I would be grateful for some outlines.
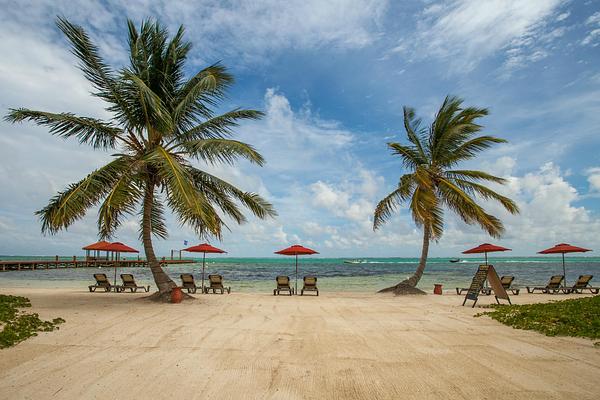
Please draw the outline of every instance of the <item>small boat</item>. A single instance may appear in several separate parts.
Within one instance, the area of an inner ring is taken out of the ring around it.
[[[362,260],[354,259],[356,260],[344,260],[344,263],[349,264],[360,264],[366,261]]]
[[[452,263],[455,263],[460,262],[460,259],[458,258],[454,258],[456,259],[452,259],[448,260]]]

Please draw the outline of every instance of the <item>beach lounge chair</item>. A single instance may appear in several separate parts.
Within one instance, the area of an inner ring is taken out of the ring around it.
[[[537,290],[543,293],[548,294],[552,292],[552,294],[559,293],[562,287],[562,283],[564,279],[564,275],[553,275],[550,279],[545,287],[531,287],[527,286],[526,288],[528,293],[533,293]]]
[[[277,276],[276,279],[277,287],[273,291],[273,295],[279,295],[281,291],[286,291],[288,292],[290,296],[294,294],[294,290],[290,285],[290,278],[287,276]]]
[[[511,291],[513,295],[518,295],[520,291],[520,289],[518,288],[514,288],[513,289],[512,284],[515,278],[514,276],[502,276],[501,279],[501,283],[505,290],[507,291]]]
[[[98,273],[93,275],[96,281],[96,284],[88,286],[90,292],[95,292],[97,288],[98,289],[100,288],[105,290],[105,292],[110,292],[114,287],[116,292],[120,292],[121,286],[115,286],[111,284],[106,275],[106,274],[102,273]]]
[[[190,293],[196,293],[197,289],[202,287],[196,285],[194,278],[192,274],[186,274],[188,273],[184,274],[181,274],[180,277],[182,281],[182,288],[187,290],[189,294]]]
[[[121,288],[122,293],[123,292],[127,289],[129,289],[133,294],[133,292],[137,292],[138,289],[141,289],[145,291],[145,292],[149,292],[150,288],[150,286],[140,286],[136,283],[134,278],[132,274],[121,274],[120,276],[122,280],[123,284]]]
[[[594,294],[598,294],[600,291],[600,287],[594,287],[590,286],[590,282],[594,275],[580,275],[576,283],[571,287],[565,287],[561,290],[566,293],[577,293],[581,294],[585,290],[589,290],[590,293]]]
[[[521,292],[519,288],[512,288],[512,282],[513,282],[515,278],[514,276],[502,276],[500,279],[501,283],[503,287],[507,292],[511,291],[513,295],[517,295]],[[482,292],[485,291],[484,295],[485,294],[490,295],[493,289],[490,287],[486,288],[482,288]]]
[[[456,291],[457,295],[460,295],[464,293],[468,292],[469,288],[462,288],[456,287]],[[490,295],[491,293],[491,289],[489,288],[484,287],[480,290],[480,294],[485,295]]]
[[[301,295],[303,295],[305,290],[306,291],[315,291],[317,296],[319,295],[319,291],[316,285],[317,283],[317,277],[313,276],[304,276],[303,280],[304,282],[303,288],[301,290]]]
[[[224,291],[227,291],[228,294],[230,294],[232,288],[223,286],[223,278],[221,275],[217,274],[212,274],[208,276],[209,286],[205,287],[204,290],[207,295],[211,289],[214,295],[218,289],[220,292],[220,294],[224,294]]]

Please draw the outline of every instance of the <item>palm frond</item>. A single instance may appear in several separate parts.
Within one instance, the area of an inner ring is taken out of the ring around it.
[[[462,161],[465,161],[474,158],[478,153],[491,147],[495,144],[506,143],[507,140],[491,136],[480,136],[464,142],[457,143],[454,148],[438,156],[438,164],[449,167],[455,165]]]
[[[202,191],[208,190],[215,193],[217,197],[231,197],[240,202],[252,212],[257,217],[263,219],[269,217],[276,217],[277,213],[272,204],[265,200],[259,195],[255,193],[242,191],[231,184],[219,178],[204,171],[191,167],[187,167],[188,171],[192,177],[197,188]]]
[[[136,212],[136,207],[140,202],[143,196],[143,192],[140,188],[139,183],[135,178],[135,169],[132,164],[129,169],[120,176],[118,180],[114,182],[110,190],[107,194],[98,211],[98,229],[101,239],[107,239],[112,237],[122,222],[123,215],[132,215]]]
[[[416,225],[420,227],[426,225],[431,236],[430,239],[437,240],[443,235],[444,222],[443,215],[443,210],[440,205],[437,197],[434,191],[417,186],[413,191],[409,207]]]
[[[519,209],[516,203],[512,200],[505,196],[501,195],[493,190],[482,185],[474,182],[461,179],[452,179],[453,183],[458,187],[464,191],[471,193],[476,194],[486,200],[493,200],[498,202],[510,213],[514,215],[519,213]]]
[[[489,214],[480,206],[476,202],[472,197],[463,190],[448,180],[440,179],[438,187],[441,201],[463,220],[466,224],[477,224],[488,233],[491,237],[499,237],[504,231],[503,225],[499,219]]]
[[[186,167],[182,165],[176,156],[170,153],[160,146],[157,146],[154,151],[148,154],[146,160],[151,166],[157,170],[166,188],[167,200],[170,206],[178,215],[181,222],[190,225],[200,236],[213,235],[220,238],[222,229],[225,225],[204,194],[195,187],[192,179]]]
[[[191,48],[191,43],[183,40],[185,30],[183,26],[180,26],[177,32],[168,44],[165,55],[165,60],[163,70],[163,75],[169,78],[167,82],[168,87],[165,87],[165,92],[170,93],[175,93],[182,84],[184,73],[184,65],[187,55]]]
[[[233,76],[227,72],[226,68],[219,64],[215,64],[200,71],[188,81],[182,85],[181,89],[174,95],[173,114],[175,123],[187,126],[195,121],[199,123],[198,116],[209,119],[213,116],[208,106],[215,106],[223,98],[225,91],[233,82]]]
[[[406,174],[401,177],[397,189],[389,194],[377,204],[374,214],[373,225],[373,230],[377,230],[382,225],[390,218],[400,204],[408,200],[416,185],[414,174]]]
[[[446,165],[442,160],[448,155],[453,153],[457,147],[481,130],[482,126],[476,123],[475,120],[488,114],[488,109],[470,107],[462,109],[462,104],[463,100],[457,97],[448,96],[442,105],[431,128],[431,134],[430,143],[432,160],[434,160],[440,165]]]
[[[403,145],[399,143],[387,143],[388,147],[392,150],[392,153],[401,157],[403,165],[407,168],[413,169],[420,165],[425,161],[421,158],[418,150],[413,146]]]
[[[171,115],[165,104],[159,95],[152,90],[140,77],[130,72],[124,71],[124,79],[130,83],[129,88],[131,97],[136,97],[144,118],[149,137],[150,142],[153,142],[157,139],[153,137],[153,132],[168,132],[172,131],[174,127]]]
[[[422,122],[421,118],[416,118],[415,110],[413,108],[405,107],[403,109],[403,117],[404,125],[407,136],[409,140],[414,146],[418,153],[422,162],[426,162],[427,156],[424,143],[422,142],[425,132],[421,126]]]
[[[156,198],[156,193],[155,193],[153,202],[150,213],[150,230],[153,235],[161,239],[168,239],[168,231],[166,225],[164,214],[164,207],[161,200]],[[143,221],[143,209],[139,211],[140,220],[139,237],[141,241],[143,237],[143,230],[144,226]]]
[[[41,210],[37,211],[35,215],[39,215],[42,223],[42,233],[54,234],[63,229],[68,228],[71,224],[85,215],[86,211],[97,204],[103,196],[108,193],[119,179],[130,167],[130,160],[126,157],[121,157],[114,160],[105,166],[93,172],[79,182],[72,184],[65,190],[59,193],[51,199],[48,205]]]
[[[88,35],[82,27],[71,23],[63,17],[57,17],[57,26],[65,35],[71,43],[71,51],[80,61],[79,67],[88,81],[99,91],[94,95],[114,105],[108,109],[119,115],[121,122],[126,123],[132,117],[129,106],[125,100],[120,90],[120,84],[115,77],[112,69],[102,60],[97,47],[91,41]]]
[[[264,158],[250,145],[239,141],[228,139],[201,139],[180,143],[183,153],[197,159],[202,160],[210,164],[225,163],[233,165],[237,158],[241,157],[260,166],[264,165]]]
[[[236,109],[217,116],[213,117],[185,131],[176,134],[177,136],[170,141],[169,144],[176,142],[183,142],[193,140],[223,138],[229,138],[232,134],[232,128],[239,126],[238,120],[254,120],[259,119],[264,115],[263,111]]]
[[[5,120],[12,123],[28,120],[35,122],[38,125],[50,127],[50,133],[65,138],[76,137],[81,144],[89,144],[94,148],[111,149],[115,148],[117,138],[126,141],[123,137],[123,132],[118,128],[97,119],[86,117],[80,117],[70,113],[51,113],[20,108],[18,109],[10,109],[10,113],[5,118]]]
[[[506,184],[506,179],[492,175],[488,173],[482,171],[474,170],[449,170],[444,172],[444,176],[450,179],[462,179],[472,181],[487,181],[502,184]]]

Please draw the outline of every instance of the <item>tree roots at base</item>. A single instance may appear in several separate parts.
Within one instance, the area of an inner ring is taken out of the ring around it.
[[[171,295],[170,291],[160,292],[161,291],[153,293],[149,296],[145,297],[144,299],[156,302],[169,303],[171,303]],[[197,298],[187,293],[183,292],[183,296],[182,301],[190,301],[197,300]]]
[[[397,285],[380,290],[378,293],[392,293],[397,296],[402,295],[426,295],[426,292],[411,285],[404,282],[397,284]]]

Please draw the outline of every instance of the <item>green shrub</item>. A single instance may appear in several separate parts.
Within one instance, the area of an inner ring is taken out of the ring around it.
[[[58,325],[65,322],[62,318],[56,318],[51,321],[45,321],[40,319],[38,313],[33,313],[29,314],[19,310],[19,308],[31,307],[30,300],[24,297],[5,295],[0,295],[0,325],[3,329],[0,333],[0,348],[4,348],[12,346],[32,336],[37,336],[37,332],[47,332],[59,329]]]
[[[480,313],[475,316],[486,315],[502,323],[517,329],[535,330],[548,336],[568,336],[600,339],[600,296],[582,298],[534,304],[518,305],[493,305],[494,311]]]

